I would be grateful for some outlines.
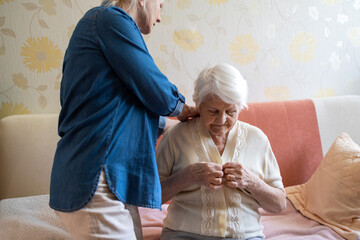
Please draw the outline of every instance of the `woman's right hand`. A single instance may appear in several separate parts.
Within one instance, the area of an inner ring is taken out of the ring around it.
[[[222,165],[220,164],[205,162],[200,162],[198,163],[194,163],[164,179],[161,180],[162,192],[162,202],[164,203],[168,201],[175,196],[180,192],[189,187],[196,185],[203,185],[207,186],[211,189],[218,189],[222,187],[222,178],[224,174],[222,170]]]
[[[210,188],[211,189],[217,189],[222,187],[222,178],[224,174],[222,170],[222,166],[223,165],[214,163],[208,162],[198,162],[200,163],[195,163],[188,166],[189,175],[193,183],[193,185],[204,185]]]
[[[182,111],[178,117],[177,115],[178,120],[183,121],[185,121],[189,119],[198,117],[200,116],[198,111],[196,107],[194,106],[190,106],[186,104],[184,104]]]

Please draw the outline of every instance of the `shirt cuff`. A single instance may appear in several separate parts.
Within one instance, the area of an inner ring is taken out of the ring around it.
[[[158,128],[157,137],[162,136],[160,135],[164,132],[166,124],[166,117],[162,116],[160,116],[159,119],[159,124]]]
[[[181,100],[183,99],[180,99],[178,102],[176,107],[174,111],[168,116],[173,117],[180,115],[180,113],[181,113],[185,103]]]

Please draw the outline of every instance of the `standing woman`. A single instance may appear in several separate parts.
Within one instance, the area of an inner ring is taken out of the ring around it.
[[[196,109],[185,104],[185,99],[160,71],[156,66],[146,47],[142,34],[149,34],[154,26],[161,21],[160,12],[164,0],[117,0],[115,1],[103,1],[102,5],[89,10],[78,23],[71,38],[64,58],[60,97],[62,108],[59,117],[58,131],[61,138],[57,146],[52,170],[50,192],[50,207],[54,209],[74,239],[141,239],[141,224],[136,206],[155,208],[161,208],[161,189],[155,159],[156,138],[165,128],[165,118],[159,116],[177,116],[180,121],[197,114]]]

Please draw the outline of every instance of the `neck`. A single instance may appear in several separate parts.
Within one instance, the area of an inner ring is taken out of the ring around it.
[[[226,144],[228,133],[225,134],[219,135],[214,135],[210,134],[212,138],[212,139],[216,146],[221,156],[223,152]]]
[[[116,5],[120,8],[122,9],[128,14],[137,22],[138,16],[137,6],[133,6],[130,1],[126,1],[122,2],[123,1],[118,1]]]

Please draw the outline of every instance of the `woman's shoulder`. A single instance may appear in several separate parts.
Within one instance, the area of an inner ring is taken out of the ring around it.
[[[184,141],[184,139],[192,138],[194,131],[196,131],[198,124],[198,119],[193,119],[184,122],[180,122],[178,123],[174,126],[167,130],[164,134],[165,139],[170,139],[175,142],[178,141]]]
[[[128,15],[125,11],[120,8],[116,7],[107,7],[99,6],[91,9],[86,12],[79,22],[81,22],[91,24],[92,27],[99,28],[107,28],[107,26],[115,27],[119,28],[120,27],[130,28],[128,27],[134,28],[135,22],[130,15]]]
[[[96,7],[88,12],[89,16],[84,16],[84,18],[93,21],[94,26],[92,26],[96,31],[99,37],[113,40],[126,39],[131,41],[140,46],[143,46],[144,42],[141,34],[134,19],[123,10],[118,7]]]
[[[177,124],[168,130],[169,134],[174,135],[182,135],[191,132],[194,128],[196,129],[199,118],[194,118],[196,119],[191,119],[186,121],[177,123]]]
[[[265,141],[269,140],[268,139],[268,138],[264,132],[258,127],[245,122],[243,122],[238,120],[237,124],[239,124],[241,128],[245,130],[246,131],[248,136],[255,137],[256,137]]]
[[[161,141],[160,142],[161,145],[165,145],[170,144],[174,146],[183,146],[184,141],[185,142],[189,142],[189,139],[192,139],[193,130],[192,129],[197,120],[193,119],[185,122],[180,122],[166,131],[162,137]]]

